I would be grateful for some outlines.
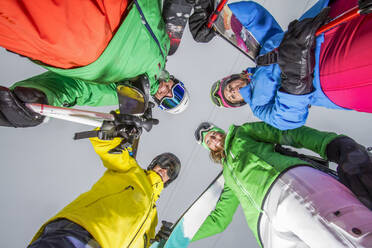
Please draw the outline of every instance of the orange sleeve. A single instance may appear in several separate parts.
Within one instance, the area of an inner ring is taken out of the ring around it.
[[[19,54],[55,67],[66,68],[80,67],[94,62],[102,53],[111,39],[121,22],[130,0],[86,0],[82,1],[72,0],[45,0],[41,1],[27,0],[2,0],[0,3],[0,46]]]

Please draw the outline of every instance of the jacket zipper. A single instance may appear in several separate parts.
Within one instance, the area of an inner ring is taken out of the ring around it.
[[[143,226],[147,220],[150,214],[152,209],[153,209],[153,203],[154,193],[152,193],[151,199],[151,203],[149,207],[149,209],[147,213],[146,217],[142,223],[140,227],[131,241],[127,247],[129,248],[133,242],[136,238]]]
[[[143,12],[137,1],[138,0],[134,0],[135,5],[141,16],[143,23],[147,29],[154,40],[158,46],[160,51],[163,58],[164,60],[165,58],[165,56],[162,49],[159,41],[154,33],[151,28],[145,17]]]
[[[226,160],[227,164],[232,175],[234,179],[237,183],[239,187],[248,198],[248,199],[256,210],[260,212],[261,213],[263,213],[263,210],[259,207],[258,206],[250,194],[246,189],[244,186],[237,177],[236,177],[234,172],[231,166],[227,160],[226,158]],[[229,150],[230,155],[235,159],[235,158],[234,154],[230,151]]]

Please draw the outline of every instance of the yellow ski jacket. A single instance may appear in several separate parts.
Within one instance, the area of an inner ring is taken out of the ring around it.
[[[103,165],[108,169],[101,178],[93,186],[89,191],[81,195],[41,227],[33,239],[34,242],[41,234],[44,228],[48,223],[59,218],[65,218],[85,228],[103,248],[150,247],[149,240],[155,237],[155,228],[157,224],[157,214],[155,203],[163,187],[163,183],[160,176],[156,172],[143,170],[137,163],[135,159],[130,156],[126,149],[120,154],[110,154],[107,152],[120,144],[121,139],[117,138],[113,140],[104,141],[97,138],[90,138],[96,153],[102,158]]]

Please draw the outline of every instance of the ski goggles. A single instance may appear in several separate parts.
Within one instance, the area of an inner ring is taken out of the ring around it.
[[[205,122],[201,124],[200,125],[196,131],[195,133],[195,137],[198,144],[202,144],[204,137],[203,133],[204,134],[205,134],[214,127],[213,124],[206,122]]]
[[[211,99],[213,103],[219,107],[229,107],[224,105],[223,98],[221,94],[222,93],[221,88],[221,80],[220,80],[216,82],[212,85],[211,92]]]
[[[163,110],[168,110],[177,107],[182,101],[184,97],[186,92],[184,86],[185,85],[181,82],[177,82],[179,83],[174,84],[171,89],[172,91],[172,97],[164,97],[160,100],[159,105],[159,107]]]
[[[171,159],[167,158],[163,158],[157,162],[157,166],[158,164],[160,168],[165,169],[167,170],[167,174],[169,178],[173,180],[174,179],[176,178],[179,172],[174,164]]]
[[[204,123],[202,123],[198,128],[195,133],[195,137],[197,141],[197,143],[202,145],[208,150],[210,150],[206,143],[204,141],[206,135],[211,131],[219,132],[220,133],[225,134],[225,131],[222,129],[217,127],[210,123],[206,122]]]
[[[230,108],[234,108],[239,107],[245,105],[245,102],[233,103],[229,102],[224,96],[224,90],[227,85],[231,82],[238,79],[243,79],[240,74],[233,74],[218,81],[213,84],[211,88],[210,96],[212,101],[216,106],[221,107]],[[251,82],[248,78],[243,80],[247,80],[247,83]]]

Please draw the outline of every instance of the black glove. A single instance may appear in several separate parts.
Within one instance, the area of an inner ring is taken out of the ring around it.
[[[111,121],[104,121],[101,127],[97,132],[97,137],[102,140],[111,140],[117,137],[119,137],[124,138],[127,142],[131,143],[134,139],[139,138],[139,137],[142,133],[142,129],[141,127],[137,127],[134,125],[127,122],[127,124],[120,124],[116,125],[115,122]]]
[[[36,126],[42,123],[45,117],[31,110],[25,106],[25,103],[34,103],[47,104],[47,98],[45,94],[37,89],[24,87],[16,87],[12,90],[2,86],[0,86],[0,126],[17,127],[29,127]]]
[[[169,237],[172,231],[172,229],[173,223],[165,221],[162,221],[162,225],[160,229],[156,235],[155,238],[150,240],[150,243],[152,243],[156,241],[159,242],[165,242]]]
[[[340,137],[335,139],[327,145],[326,153],[330,161],[338,163],[337,171],[341,182],[351,190],[357,197],[360,201],[370,209],[372,209],[372,160],[369,154],[363,146],[357,143],[352,139],[348,137]]]
[[[155,105],[154,103],[150,102],[149,101],[148,106],[148,107],[145,111],[145,113],[141,116],[137,116],[125,114],[119,114],[113,111],[110,113],[113,114],[115,119],[115,123],[117,126],[122,125],[130,125],[134,126],[138,128],[143,128],[147,131],[149,132],[152,128],[153,125],[157,125],[160,121],[157,119],[153,119],[152,116],[152,109]]]
[[[194,9],[194,13],[190,16],[189,21],[189,25],[190,31],[193,37],[196,42],[204,43],[208,43],[216,34],[212,28],[208,28],[207,25],[210,15],[213,13],[214,9],[214,1],[212,0],[200,0],[195,4]]]
[[[315,18],[307,18],[301,21],[296,20],[291,22],[278,49],[278,61],[281,71],[281,90],[290,94],[302,95],[312,92],[313,88],[313,75],[315,63],[315,33],[319,27],[321,27],[328,19],[329,8],[324,8]]]
[[[371,13],[372,11],[372,0],[358,0],[359,10],[360,10],[360,14],[366,15]]]

